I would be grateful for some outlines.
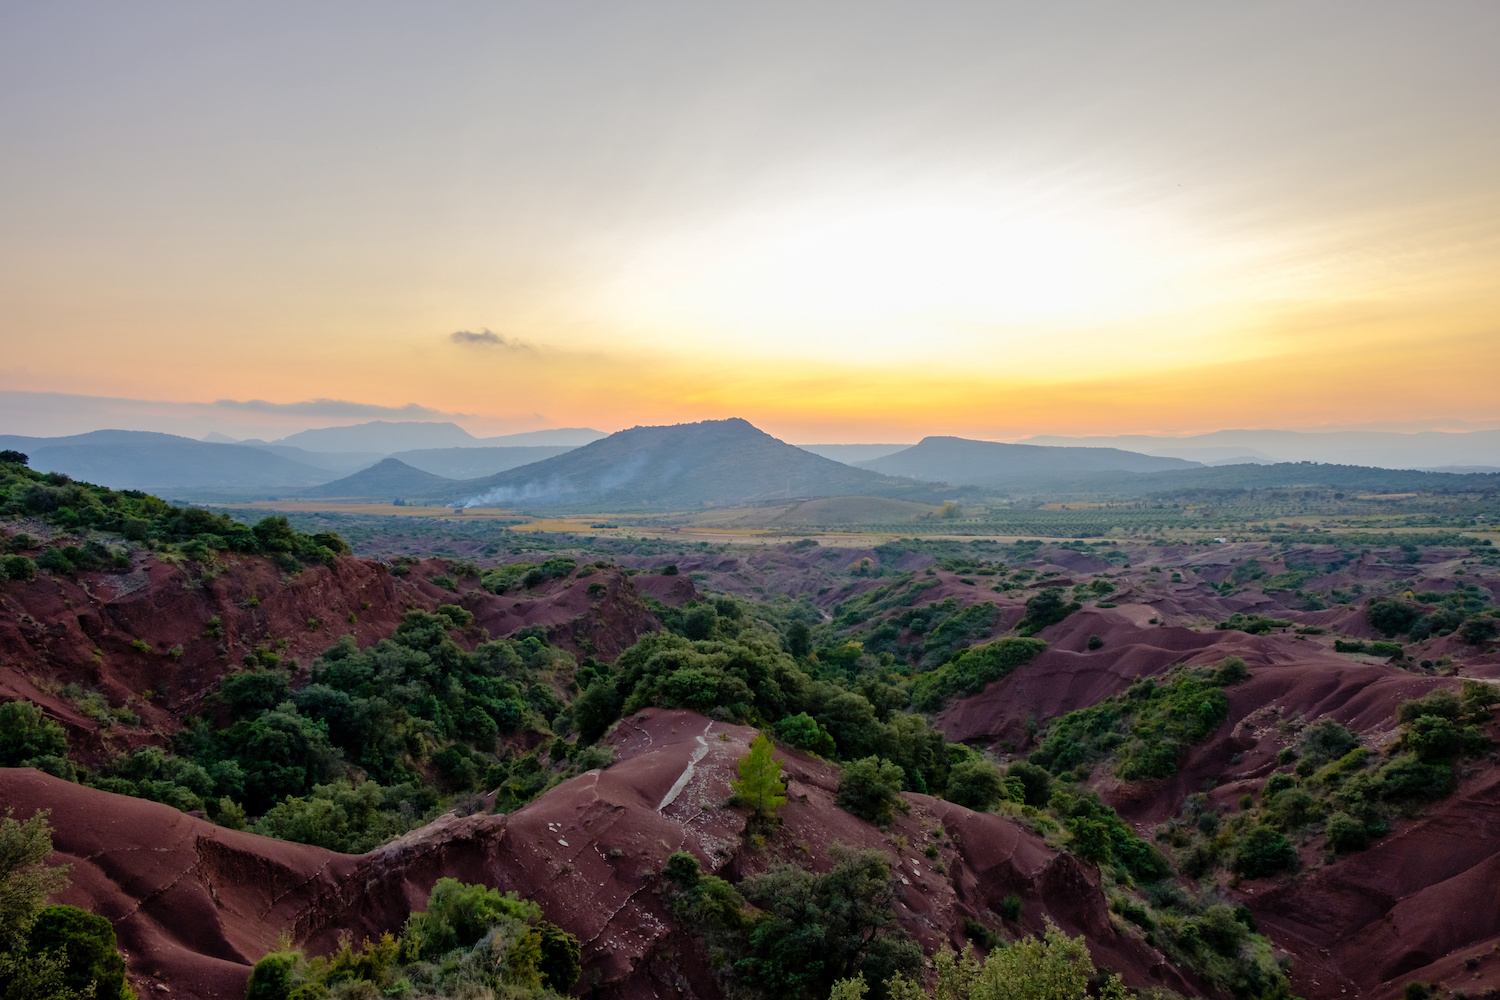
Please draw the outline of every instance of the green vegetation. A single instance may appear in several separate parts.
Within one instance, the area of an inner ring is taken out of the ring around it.
[[[1366,607],[1366,617],[1370,624],[1389,638],[1405,634],[1415,642],[1421,642],[1433,636],[1443,636],[1457,632],[1464,641],[1472,645],[1484,644],[1500,636],[1500,619],[1495,618],[1496,610],[1487,608],[1490,597],[1488,590],[1473,584],[1468,584],[1449,592],[1429,591],[1409,596],[1413,599],[1393,597],[1382,600],[1371,600]]]
[[[482,587],[492,593],[503,594],[514,590],[534,588],[550,580],[565,578],[571,575],[578,565],[574,559],[561,557],[547,560],[539,564],[524,562],[507,563],[479,574]]]
[[[68,751],[66,733],[60,724],[45,717],[37,706],[28,702],[13,701],[0,704],[0,767],[32,766],[52,774],[56,761],[65,761]]]
[[[1064,601],[1062,588],[1048,586],[1025,602],[1026,613],[1015,628],[1021,636],[1031,636],[1046,627],[1060,622],[1074,612],[1081,609],[1082,605],[1076,601],[1069,603]]]
[[[124,962],[119,953],[110,921],[70,906],[45,906],[46,897],[68,886],[68,867],[48,867],[44,864],[52,851],[51,830],[45,813],[38,812],[25,821],[18,821],[8,812],[0,821],[0,999],[16,1000],[136,1000],[126,982]]]
[[[719,877],[702,873],[697,859],[683,851],[672,855],[663,874],[669,902],[677,917],[708,940],[718,975],[735,980],[738,990],[751,997],[802,1000],[825,997],[837,980],[857,974],[876,985],[869,995],[884,998],[883,983],[898,975],[915,975],[923,965],[919,945],[897,927],[893,907],[895,892],[888,857],[879,851],[856,852],[835,843],[832,850],[836,866],[822,875],[784,864],[734,885]]]
[[[936,981],[933,993],[926,992],[920,979],[899,976],[885,985],[890,1000],[926,1000],[929,996],[943,1000],[1083,1000],[1093,994],[1101,1000],[1125,1000],[1136,995],[1127,989],[1118,975],[1104,976],[1092,993],[1090,988],[1098,976],[1084,937],[1069,938],[1050,922],[1040,938],[1030,934],[1001,948],[991,949],[986,959],[977,959],[970,947],[957,956],[946,949],[936,957]],[[839,981],[835,986],[829,1000],[856,1000],[866,994],[863,978]]]
[[[786,804],[786,786],[782,778],[782,764],[772,756],[772,743],[763,735],[756,735],[748,752],[738,763],[739,780],[730,782],[735,800],[741,805],[751,809],[755,817],[763,822],[774,822],[778,809]]]
[[[920,711],[934,712],[940,710],[948,699],[978,694],[990,683],[1000,679],[1034,659],[1047,645],[1040,640],[1025,638],[1003,638],[986,644],[962,650],[956,656],[936,669],[913,678],[910,696],[912,706]]]
[[[1388,831],[1395,816],[1410,814],[1426,803],[1447,796],[1455,787],[1457,762],[1489,750],[1481,728],[1500,697],[1490,684],[1466,680],[1460,692],[1438,688],[1422,698],[1403,703],[1395,713],[1403,735],[1382,757],[1361,745],[1360,737],[1329,717],[1301,729],[1296,750],[1283,751],[1282,764],[1291,769],[1271,774],[1262,789],[1260,805],[1227,818],[1205,810],[1201,795],[1189,798],[1181,817],[1162,826],[1157,837],[1175,848],[1182,872],[1196,879],[1222,865],[1245,877],[1264,877],[1297,867],[1293,837],[1303,842],[1323,832],[1328,860],[1363,849]]]
[[[780,636],[758,621],[715,615],[712,638],[695,641],[669,631],[647,635],[620,656],[606,684],[591,685],[574,713],[589,719],[588,733],[604,731],[600,724],[612,708],[628,716],[649,705],[688,709],[788,734],[826,756],[846,761],[878,756],[900,767],[905,787],[919,792],[947,786],[949,757],[946,741],[920,717],[897,711],[908,702],[905,690],[875,675],[861,673],[856,691],[841,667],[833,665],[830,681],[811,675],[783,649]],[[850,643],[853,662],[864,655],[857,644]],[[822,673],[824,664],[807,664]]]
[[[1271,618],[1264,616],[1247,616],[1240,613],[1235,613],[1228,619],[1217,624],[1216,628],[1220,630],[1240,630],[1251,634],[1264,635],[1277,628],[1290,628],[1294,623],[1289,620]]]
[[[1114,759],[1113,774],[1128,781],[1161,779],[1175,774],[1178,762],[1187,747],[1203,741],[1227,719],[1227,699],[1221,686],[1242,679],[1243,661],[1234,664],[1227,661],[1217,670],[1179,670],[1160,684],[1155,678],[1141,678],[1123,694],[1050,721],[1038,749],[1028,759],[1056,774],[1072,771],[1084,777],[1101,761]]]
[[[72,480],[61,473],[37,473],[22,462],[0,462],[0,515],[37,517],[66,532],[96,531],[117,534],[127,540],[160,550],[173,549],[188,558],[207,563],[219,552],[273,556],[286,572],[299,572],[304,564],[329,564],[350,549],[336,533],[324,532],[308,535],[294,531],[284,516],[267,516],[252,527],[203,508],[171,506],[160,498],[133,490],[117,491]],[[35,558],[35,567],[56,574],[71,574],[84,569],[130,569],[129,553],[92,539],[81,546],[71,545],[46,548]],[[3,564],[7,578],[26,579],[25,557],[8,557]]]
[[[265,956],[255,966],[248,985],[247,1000],[297,1000],[328,995],[329,989],[342,989],[338,996],[403,996],[448,997],[503,996],[512,1000],[545,1000],[569,993],[580,975],[580,946],[575,937],[542,920],[538,904],[479,885],[465,885],[446,877],[435,884],[425,910],[411,913],[399,937],[387,933],[378,942],[366,940],[357,951],[346,938],[333,956],[309,958],[301,951],[278,951]]]
[[[478,644],[472,653],[464,651],[449,634],[472,626],[472,614],[456,606],[441,606],[438,613],[408,612],[393,637],[362,650],[347,636],[316,661],[307,686],[293,692],[287,673],[258,666],[227,676],[209,699],[223,724],[192,718],[174,740],[174,752],[147,746],[119,756],[80,776],[68,761],[64,730],[26,702],[0,706],[0,764],[31,766],[110,791],[158,801],[183,810],[205,810],[221,824],[346,852],[364,852],[428,819],[445,796],[470,794],[480,786],[499,789],[495,807],[511,811],[575,772],[608,765],[612,756],[552,738],[551,727],[569,725],[563,697],[574,677],[597,678],[597,664],[576,669],[573,657],[534,636]],[[545,736],[535,751],[515,753],[504,740],[530,733]]]
[[[882,827],[889,827],[897,811],[907,812],[907,807],[900,796],[904,775],[902,769],[890,761],[872,756],[845,764],[842,768],[837,797],[838,804],[853,815]]]

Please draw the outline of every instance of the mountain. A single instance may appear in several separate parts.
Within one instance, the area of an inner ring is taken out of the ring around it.
[[[1300,462],[1293,463],[1222,465],[1143,474],[1107,472],[1032,477],[1026,485],[1039,492],[1057,490],[1073,492],[1109,492],[1134,495],[1190,490],[1234,490],[1315,487],[1327,489],[1378,492],[1475,492],[1493,493],[1500,489],[1500,475],[1477,472],[1461,473]]]
[[[588,428],[556,428],[476,439],[476,446],[555,446],[578,447],[609,436],[604,432]]]
[[[605,433],[587,428],[559,428],[483,438],[478,438],[452,422],[428,421],[386,421],[379,420],[351,425],[313,429],[297,433],[270,443],[277,446],[289,446],[313,452],[371,452],[381,455],[390,455],[406,451],[457,448],[514,447],[520,446],[575,447],[603,438]]]
[[[464,480],[484,477],[524,465],[548,459],[572,450],[572,445],[550,446],[476,447],[425,449],[398,452],[390,456],[420,470],[455,480]]]
[[[1449,466],[1471,467],[1500,465],[1500,429],[1465,432],[1426,431],[1415,433],[1356,431],[1223,430],[1204,434],[1173,438],[1140,435],[1109,437],[1034,437],[1026,443],[1051,446],[1114,446],[1156,455],[1166,455],[1207,462],[1238,458],[1247,461],[1280,462],[1313,462],[1402,469],[1433,469]]]
[[[857,467],[895,476],[972,485],[999,485],[1018,475],[1056,472],[1101,471],[1155,472],[1198,467],[1198,463],[1172,458],[1152,456],[1110,448],[1049,447],[981,441],[945,436],[929,436],[913,447],[881,458],[854,463]]]
[[[379,452],[318,452],[292,446],[270,444],[257,440],[247,440],[239,444],[278,455],[291,460],[321,470],[326,473],[321,477],[324,481],[345,476],[369,467],[380,461],[385,455]]]
[[[918,500],[929,499],[933,491],[919,484],[844,465],[782,442],[738,418],[724,420],[628,429],[553,458],[464,484],[445,495],[448,500],[472,506],[518,504],[596,508],[678,510],[707,506],[731,506],[794,498],[845,495],[884,496]]]
[[[854,464],[881,458],[912,447],[910,444],[804,444],[797,447],[817,455],[847,464]]]
[[[270,443],[277,445],[291,446],[317,452],[376,452],[385,456],[397,451],[425,448],[458,447],[477,444],[478,440],[453,422],[401,421],[383,421],[377,420],[359,424],[306,430]]]
[[[65,473],[70,477],[118,489],[303,486],[328,480],[327,471],[271,452],[234,444],[207,442],[156,432],[103,430],[65,437],[47,438],[0,436],[0,449],[13,449],[28,453],[32,469]]]
[[[374,465],[341,479],[301,491],[300,495],[308,497],[371,498],[388,499],[431,495],[453,485],[455,481],[423,471],[393,458],[386,458]]]

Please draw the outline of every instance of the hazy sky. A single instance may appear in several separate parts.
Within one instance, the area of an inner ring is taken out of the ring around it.
[[[3,4],[0,23],[0,389],[185,402],[329,400],[466,415],[484,433],[543,425],[623,426],[740,415],[790,440],[912,440],[926,432],[998,437],[1448,421],[1500,427],[1500,3],[1469,3],[621,3]]]

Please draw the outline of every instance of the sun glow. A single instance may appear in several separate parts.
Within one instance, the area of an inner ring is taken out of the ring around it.
[[[972,361],[1023,364],[1057,359],[1055,335],[1066,332],[1091,363],[1108,364],[1140,350],[1137,342],[1115,343],[1122,332],[1150,322],[1155,346],[1190,353],[1207,326],[1201,313],[1229,296],[1244,299],[1244,266],[1265,249],[1208,240],[1158,211],[1113,209],[1078,198],[1070,205],[1036,195],[999,200],[993,194],[950,192],[940,197],[900,194],[871,198],[826,199],[767,211],[748,211],[635,248],[600,304],[616,324],[624,321],[648,341],[711,340],[739,353],[878,363],[911,358],[914,344],[967,352]],[[1242,277],[1237,284],[1226,279],[1232,269]]]

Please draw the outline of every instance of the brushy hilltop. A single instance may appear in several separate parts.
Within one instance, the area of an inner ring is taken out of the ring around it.
[[[325,532],[309,535],[293,531],[284,517],[267,517],[252,527],[201,508],[174,506],[153,495],[133,490],[117,490],[75,481],[60,473],[40,473],[28,468],[26,454],[0,450],[0,514],[12,517],[34,517],[63,532],[92,531],[116,533],[123,539],[152,546],[175,543],[189,558],[200,558],[214,552],[269,555],[290,572],[307,563],[328,565],[350,549],[335,533]],[[64,560],[80,568],[97,568],[114,564],[127,557],[96,539],[80,547],[48,548],[43,560]],[[24,572],[24,564],[12,563],[14,570]]]

